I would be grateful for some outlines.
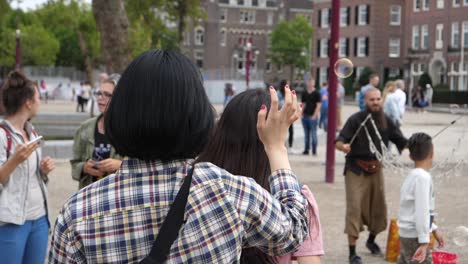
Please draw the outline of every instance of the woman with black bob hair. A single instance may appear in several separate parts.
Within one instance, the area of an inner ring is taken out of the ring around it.
[[[210,162],[236,175],[244,175],[253,179],[265,189],[270,190],[269,183],[270,168],[267,154],[263,144],[258,135],[256,125],[258,120],[257,111],[263,105],[270,106],[271,102],[269,94],[262,89],[254,89],[242,92],[232,99],[223,112],[215,127],[214,132],[207,146],[197,159],[197,162]],[[301,192],[308,201],[308,215],[309,235],[297,252],[279,257],[271,257],[254,247],[242,249],[241,264],[249,264],[270,263],[287,264],[292,263],[292,257],[297,258],[298,264],[320,264],[320,256],[324,254],[321,228],[319,218],[318,206],[314,196],[307,186],[303,184]],[[289,88],[286,83],[282,89]]]
[[[239,263],[242,247],[256,247],[272,256],[294,251],[302,242],[307,235],[307,202],[301,194],[301,189],[294,174],[291,170],[284,142],[289,125],[299,118],[301,110],[295,94],[286,88],[285,105],[278,111],[278,98],[274,89],[270,90],[272,101],[269,113],[265,104],[258,109],[258,135],[262,142],[270,163],[270,194],[251,178],[235,176],[211,163],[193,163],[193,159],[201,152],[209,140],[214,121],[214,111],[205,93],[200,73],[194,64],[182,54],[174,51],[151,50],[144,53],[134,59],[124,72],[115,90],[105,117],[105,130],[111,143],[119,154],[126,157],[116,175],[111,175],[82,189],[67,201],[59,214],[52,239],[49,257],[50,263],[133,263],[141,261],[149,255],[153,245],[167,244],[167,254],[162,254],[161,260],[168,263]],[[174,205],[182,205],[180,218],[171,219]],[[184,193],[185,187],[189,187],[187,203],[179,203],[180,193]],[[175,239],[169,239],[166,230],[175,230]],[[167,216],[171,222],[165,222]]]

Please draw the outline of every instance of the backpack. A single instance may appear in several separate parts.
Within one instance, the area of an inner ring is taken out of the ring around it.
[[[3,124],[0,124],[0,129],[2,129],[4,130],[6,135],[7,141],[6,155],[7,159],[10,157],[12,144],[12,137],[11,133],[7,127]],[[33,128],[32,133],[36,138],[38,135],[37,133]]]

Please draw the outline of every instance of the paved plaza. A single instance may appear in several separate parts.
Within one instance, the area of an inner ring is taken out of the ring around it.
[[[455,245],[451,238],[456,227],[461,225],[468,226],[468,204],[465,200],[468,196],[467,188],[468,184],[468,161],[452,171],[449,170],[463,160],[468,160],[468,149],[465,145],[468,139],[468,115],[449,128],[434,140],[436,153],[435,163],[448,162],[434,170],[433,174],[436,193],[436,201],[437,221],[446,239],[446,250],[458,253],[460,257],[459,263],[468,263],[468,248],[462,248]],[[344,178],[342,174],[344,162],[344,154],[336,153],[335,181],[332,185],[325,183],[325,147],[326,135],[320,131],[318,157],[300,155],[303,149],[303,130],[299,121],[295,125],[295,139],[290,158],[293,168],[302,183],[307,184],[314,193],[319,204],[324,238],[324,243],[326,254],[323,258],[323,263],[347,263],[348,250],[346,237],[343,233],[344,227],[345,204]],[[54,222],[61,206],[71,194],[77,190],[78,183],[71,179],[71,170],[68,161],[62,159],[57,161],[57,169],[50,175],[49,194],[50,201],[51,221]],[[458,117],[450,114],[408,112],[405,116],[402,131],[408,138],[412,133],[421,131],[432,135]],[[385,169],[387,203],[389,219],[397,217],[399,196],[399,189],[405,175],[394,170]],[[358,243],[357,251],[363,258],[364,263],[385,263],[384,259],[371,256],[365,248],[365,240],[368,234],[364,231]],[[42,106],[42,111],[47,112],[60,111],[75,111],[72,103],[51,102]],[[385,250],[388,230],[377,236],[377,243]],[[357,106],[346,106],[343,113],[345,118],[357,110]],[[407,150],[399,158],[405,165],[410,166]]]

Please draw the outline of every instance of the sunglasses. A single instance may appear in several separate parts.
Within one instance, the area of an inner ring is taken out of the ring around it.
[[[110,99],[112,96],[112,94],[107,92],[97,91],[96,93],[95,91],[95,96],[97,97],[102,96]]]

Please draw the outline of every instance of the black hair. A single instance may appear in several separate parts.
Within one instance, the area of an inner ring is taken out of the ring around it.
[[[262,89],[252,89],[241,93],[234,97],[225,108],[214,130],[213,136],[207,146],[197,159],[198,162],[210,162],[236,175],[244,175],[253,179],[266,190],[270,190],[268,179],[271,172],[268,159],[263,144],[259,138],[256,126],[259,111],[262,105],[270,106],[271,103],[270,94]],[[275,259],[262,252],[256,248],[247,248],[242,250],[241,263],[275,263]]]
[[[279,86],[279,90],[284,98],[285,94],[285,88],[288,82],[286,79],[282,79],[284,80],[281,80]]]
[[[425,133],[414,133],[409,139],[408,143],[408,147],[410,154],[411,159],[415,161],[421,161],[427,158],[433,150],[433,145],[431,136]]]
[[[122,75],[115,89],[104,119],[106,135],[113,146],[120,155],[147,161],[152,160],[168,161],[178,159],[195,158],[202,150],[208,141],[214,122],[214,110],[205,92],[199,70],[188,58],[177,51],[151,50],[141,54],[131,62]]]
[[[28,99],[32,99],[37,91],[36,85],[23,74],[16,70],[9,73],[7,79],[6,79],[2,88],[2,103],[5,109],[6,115],[13,115],[19,111],[22,106]]]

